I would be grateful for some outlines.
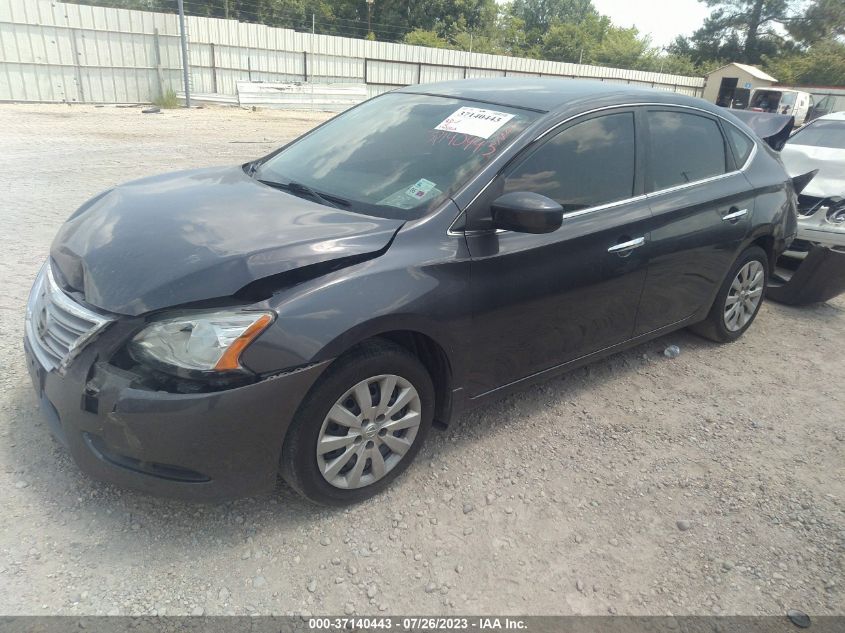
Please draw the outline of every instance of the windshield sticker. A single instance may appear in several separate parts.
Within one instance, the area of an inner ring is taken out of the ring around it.
[[[487,139],[516,115],[491,110],[469,107],[461,107],[433,129],[448,132],[453,132]]]
[[[411,209],[440,195],[443,192],[436,188],[436,184],[425,179],[420,179],[413,185],[405,189],[396,192],[378,202],[379,205],[391,206],[403,209]]]
[[[420,179],[413,185],[406,190],[406,194],[411,197],[417,199],[423,199],[430,191],[436,187],[435,183],[432,182],[425,179]]]

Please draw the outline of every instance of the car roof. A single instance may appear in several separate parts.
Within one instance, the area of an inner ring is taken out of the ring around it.
[[[845,121],[845,111],[840,112],[836,112],[821,116],[816,120],[830,120]]]
[[[720,108],[701,99],[666,91],[617,83],[588,80],[536,77],[503,77],[499,78],[470,79],[411,85],[400,89],[396,92],[423,94],[465,99],[544,112],[576,111],[595,107],[634,103],[654,103],[692,106],[707,110],[719,116],[724,116]]]

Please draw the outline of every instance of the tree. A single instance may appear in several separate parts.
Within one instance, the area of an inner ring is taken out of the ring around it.
[[[512,14],[522,19],[527,30],[536,30],[545,31],[554,23],[569,22],[580,23],[588,17],[599,15],[590,0],[514,0],[510,10]]]
[[[765,68],[783,84],[845,86],[845,43],[833,40],[818,42],[805,51],[798,52],[776,58],[764,58]]]
[[[434,30],[415,29],[404,36],[403,41],[406,44],[426,47],[439,48],[449,48],[449,42],[445,39],[440,37]]]
[[[626,68],[637,68],[643,61],[649,51],[649,39],[640,36],[636,28],[630,28],[610,27],[601,42],[596,54],[596,61],[602,65]]]
[[[538,46],[554,24],[580,24],[588,19],[598,17],[598,13],[592,4],[592,0],[513,0],[506,10],[515,18],[519,19],[524,26],[527,47]]]
[[[495,0],[428,0],[421,2],[414,0],[380,0],[373,5],[372,17],[373,29],[379,39],[391,41],[402,41],[405,33],[417,29],[433,31],[441,38],[449,40],[458,32],[475,32],[495,23],[498,10]],[[351,2],[351,4],[365,7],[364,1]],[[351,0],[343,0],[340,4],[347,3]],[[367,9],[363,9],[365,17]]]
[[[806,9],[803,15],[789,21],[786,26],[790,35],[803,44],[813,44],[813,43],[845,36],[845,0],[814,0]]]
[[[598,63],[598,52],[611,25],[609,19],[605,16],[600,16],[596,13],[588,16],[580,22],[557,22],[551,26],[543,37],[539,56],[545,59],[564,62],[593,64]]]
[[[670,48],[673,53],[689,55],[699,63],[720,59],[750,63],[759,63],[763,55],[776,56],[785,43],[776,26],[787,24],[792,20],[791,11],[801,5],[801,0],[699,0],[714,9],[703,25],[689,38],[677,38]]]
[[[353,4],[348,0],[333,2],[329,0],[185,0],[185,10],[187,14],[207,17],[228,18],[264,24],[269,26],[307,30],[312,29],[312,21],[320,25],[322,32],[336,35],[353,33],[357,36],[363,37],[366,33],[366,21],[361,23],[338,19],[348,17],[348,5]],[[177,8],[176,0],[65,0],[71,3],[174,13]]]
[[[529,44],[524,21],[509,10],[509,6],[506,6],[499,16],[495,26],[496,32],[495,38],[502,53],[516,56],[539,57],[539,52],[535,45]]]
[[[691,57],[669,53],[662,55],[647,55],[640,61],[640,69],[655,72],[690,76],[702,74],[702,68],[696,64]]]

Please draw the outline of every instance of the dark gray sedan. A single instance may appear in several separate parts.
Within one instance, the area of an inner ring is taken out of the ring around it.
[[[195,498],[231,497],[273,489],[279,473],[305,497],[326,504],[354,503],[381,490],[410,464],[435,420],[443,424],[471,406],[687,325],[715,341],[734,341],[755,320],[771,266],[796,232],[796,195],[777,155],[731,114],[699,99],[623,85],[544,79],[495,79],[410,86],[363,103],[264,158],[242,166],[187,171],[138,180],[101,193],[72,214],[60,230],[33,287],[27,311],[25,344],[31,376],[53,430],[83,470],[94,477],[158,494]]]

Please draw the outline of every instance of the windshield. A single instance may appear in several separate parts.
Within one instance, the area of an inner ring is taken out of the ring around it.
[[[845,149],[845,121],[829,120],[815,120],[797,132],[789,139],[788,144],[795,145],[810,146],[839,149]]]
[[[787,114],[795,105],[798,93],[794,92],[785,92],[770,90],[756,90],[753,95],[752,99],[751,108],[775,113]]]
[[[376,216],[403,219],[416,219],[424,215],[454,193],[489,162],[537,117],[537,113],[509,107],[434,96],[399,93],[391,93],[367,102],[335,118],[261,164],[254,174],[258,180],[284,185],[294,182],[301,186],[288,189],[300,193],[302,185],[335,202],[342,208]]]
[[[780,101],[780,106],[791,106],[795,104],[797,95],[796,93],[791,93],[787,92],[782,94]]]

